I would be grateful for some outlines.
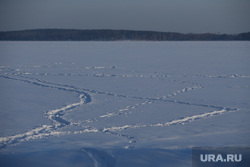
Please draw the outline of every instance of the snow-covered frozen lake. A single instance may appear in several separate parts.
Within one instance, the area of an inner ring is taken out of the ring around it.
[[[171,165],[180,166],[191,166],[191,148],[195,146],[218,147],[250,146],[250,42],[139,42],[127,41],[125,42],[0,42],[0,166],[59,166],[134,166],[138,167]]]

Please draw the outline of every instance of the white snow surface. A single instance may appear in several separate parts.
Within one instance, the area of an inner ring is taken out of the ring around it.
[[[70,152],[69,156],[78,156],[73,150],[77,150],[89,159],[80,160],[82,164],[96,166],[148,166],[136,160],[125,161],[133,155],[142,155],[149,166],[157,158],[160,166],[167,163],[168,158],[158,160],[163,154],[162,150],[166,150],[180,157],[184,156],[188,157],[186,162],[179,161],[176,165],[191,164],[190,154],[186,154],[185,150],[194,147],[225,147],[250,146],[250,42],[137,42],[127,41],[125,42],[0,42],[0,91],[0,158],[0,164],[8,164],[7,159],[10,152],[23,153],[38,152],[45,152],[49,150],[60,150],[59,158]],[[35,158],[46,158],[45,154],[34,154]],[[180,154],[175,150],[182,150]],[[152,158],[152,162],[147,159]]]

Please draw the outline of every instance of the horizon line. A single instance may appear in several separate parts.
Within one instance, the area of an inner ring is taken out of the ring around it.
[[[250,33],[250,30],[246,32],[236,33],[223,33],[219,32],[215,33],[211,32],[193,33],[195,32],[184,33],[173,31],[163,31],[147,30],[140,30],[124,29],[104,29],[106,28],[102,29],[86,29],[70,28],[36,28],[32,29],[28,29],[12,30],[3,30],[5,31],[0,30],[1,33],[6,32],[12,32],[27,31],[44,30],[66,30],[83,31],[123,31],[140,32],[150,32],[165,33],[169,33],[186,34],[208,34],[225,35],[235,35],[247,33]]]

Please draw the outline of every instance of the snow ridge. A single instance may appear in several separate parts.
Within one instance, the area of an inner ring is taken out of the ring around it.
[[[127,129],[145,128],[148,127],[165,127],[173,125],[183,125],[187,123],[202,119],[219,115],[223,114],[227,112],[232,112],[237,110],[235,109],[224,108],[222,109],[217,111],[213,111],[201,114],[199,114],[182,118],[174,120],[168,122],[153,124],[143,124],[127,125],[115,127],[105,128],[102,130],[105,132],[109,131],[110,132],[121,131]]]

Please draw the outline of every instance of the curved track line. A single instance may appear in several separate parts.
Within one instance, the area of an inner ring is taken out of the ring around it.
[[[68,111],[74,109],[74,108],[87,103],[91,102],[91,96],[87,93],[80,90],[77,90],[70,87],[65,87],[57,85],[54,85],[36,80],[24,79],[7,76],[4,76],[0,75],[0,77],[2,77],[8,79],[16,80],[21,81],[39,86],[61,90],[73,92],[80,94],[79,99],[80,99],[78,102],[70,104],[58,109],[51,110],[46,113],[47,118],[52,121],[52,125],[43,125],[41,126],[24,133],[12,136],[6,137],[0,137],[0,148],[4,148],[8,145],[10,145],[27,140],[40,138],[53,135],[57,135],[61,133],[60,132],[54,133],[56,130],[70,124],[70,122],[61,117],[66,113],[64,112]],[[63,133],[62,131],[61,134]]]
[[[6,137],[0,137],[0,148],[3,148],[7,146],[7,145],[11,145],[27,140],[40,138],[48,136],[64,134],[66,132],[56,132],[57,129],[60,128],[64,127],[70,124],[70,122],[61,117],[66,113],[64,112],[71,110],[76,107],[81,105],[84,104],[85,100],[84,99],[86,98],[82,93],[79,98],[80,98],[79,102],[73,103],[58,109],[48,111],[46,114],[49,120],[50,119],[51,120],[53,124],[51,125],[43,125],[41,126],[24,133],[12,136]]]

